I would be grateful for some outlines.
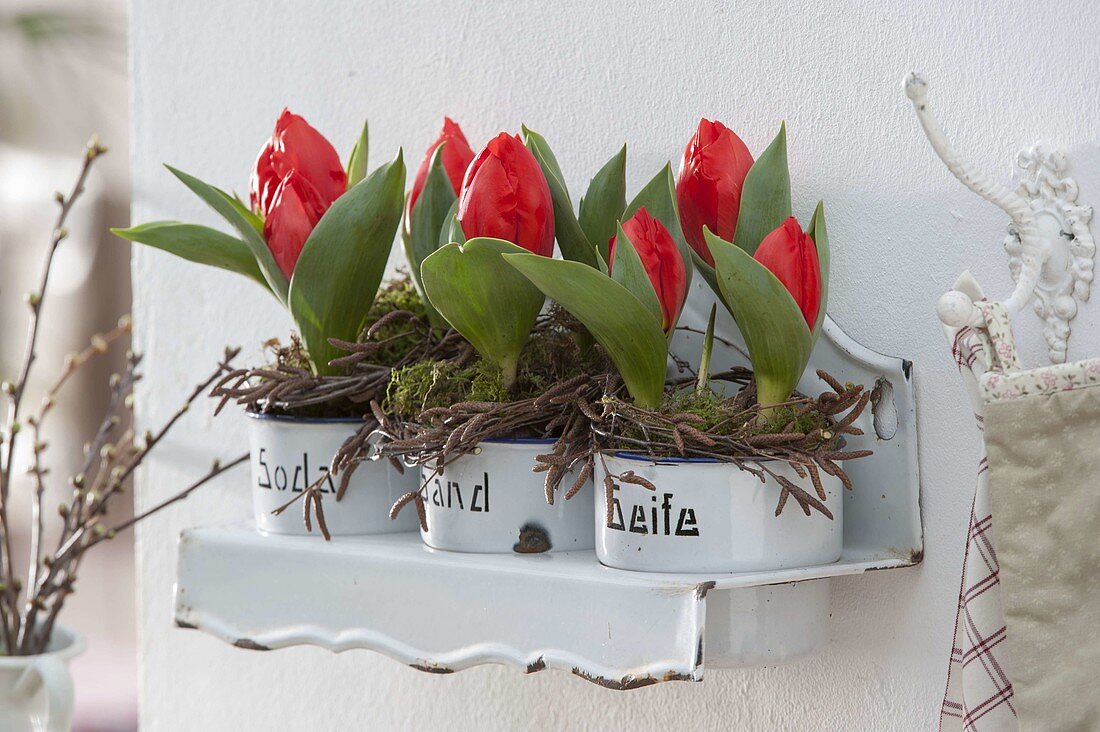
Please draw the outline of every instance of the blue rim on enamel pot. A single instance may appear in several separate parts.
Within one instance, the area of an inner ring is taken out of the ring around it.
[[[473,452],[449,462],[443,472],[437,474],[433,465],[422,466],[427,529],[421,532],[424,543],[431,548],[470,553],[539,553],[551,551],[590,550],[594,547],[592,485],[591,478],[575,496],[567,501],[559,488],[553,506],[546,502],[544,483],[545,473],[533,473],[536,455],[549,451],[555,441],[540,439],[483,440]],[[568,473],[562,483],[567,487],[572,484]]]
[[[298,535],[306,533],[301,500],[277,516],[272,512],[300,495],[306,487],[319,479],[326,525],[333,536],[378,534],[415,531],[417,526],[415,512],[404,512],[394,520],[389,519],[389,509],[400,496],[419,487],[418,471],[407,469],[401,474],[387,461],[365,461],[357,467],[341,500],[335,501],[340,478],[326,475],[332,458],[346,439],[355,433],[362,421],[355,418],[299,418],[249,413],[253,513],[258,528],[268,533]]]
[[[764,483],[755,474],[728,463],[705,459],[657,459],[636,454],[608,452],[596,457],[595,482],[603,488],[605,475],[613,476],[609,507],[605,489],[595,492],[596,553],[600,562],[607,566],[635,571],[724,573],[774,570],[833,563],[841,557],[843,536],[842,515],[843,487],[839,479],[822,473],[821,478],[832,520],[816,511],[807,517],[792,499],[779,517],[775,513],[781,489],[770,475]],[[772,461],[768,468],[814,492],[809,480],[800,478],[786,462]],[[616,479],[628,470],[650,482],[657,490]]]

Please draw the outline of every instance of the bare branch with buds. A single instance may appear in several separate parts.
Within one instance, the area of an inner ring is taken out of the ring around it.
[[[92,165],[107,150],[93,138],[86,149],[76,182],[68,194],[58,193],[55,198],[60,208],[53,230],[38,286],[24,298],[30,311],[26,347],[17,379],[1,383],[0,395],[7,403],[7,411],[0,423],[0,655],[31,655],[43,652],[66,598],[73,592],[80,562],[87,550],[176,502],[247,459],[245,454],[226,462],[215,461],[202,477],[161,503],[125,521],[109,526],[106,521],[112,498],[125,493],[134,471],[186,413],[192,402],[230,369],[239,349],[228,349],[212,374],[197,385],[174,415],[157,431],[136,439],[130,425],[130,408],[141,356],[128,351],[122,373],[111,376],[108,405],[98,428],[83,450],[82,470],[68,480],[73,490],[71,500],[57,506],[62,528],[57,547],[51,552],[42,550],[46,513],[43,505],[49,471],[43,460],[49,445],[42,430],[65,385],[88,364],[126,340],[132,328],[128,315],[113,330],[93,336],[87,347],[68,356],[58,377],[48,388],[36,412],[21,420],[27,384],[35,364],[42,323],[41,314],[57,249],[69,237],[66,220],[85,187]],[[29,435],[31,463],[26,472],[32,493],[30,545],[25,587],[14,565],[9,497],[16,484],[13,477],[16,450],[22,435]]]

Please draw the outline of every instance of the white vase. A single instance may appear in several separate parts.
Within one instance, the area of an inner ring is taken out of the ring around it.
[[[275,515],[274,510],[301,494],[306,487],[324,476],[320,489],[326,525],[332,536],[376,534],[415,531],[418,523],[414,512],[406,510],[394,520],[389,519],[389,510],[399,497],[419,487],[419,472],[412,468],[400,473],[386,460],[362,462],[355,470],[344,496],[336,502],[340,476],[326,477],[331,460],[345,440],[354,434],[363,421],[356,419],[304,419],[248,413],[250,425],[252,491],[254,516],[258,527],[268,533],[299,535],[308,533],[304,524],[301,499],[281,514]]]
[[[530,553],[592,549],[594,545],[592,487],[591,479],[568,501],[563,495],[572,485],[573,473],[566,474],[551,506],[546,502],[544,485],[545,473],[532,473],[536,455],[551,451],[553,439],[484,440],[474,451],[447,464],[443,473],[433,476],[434,467],[422,466],[422,482],[427,481],[425,496],[427,530],[421,532],[424,543],[433,548],[472,553]]]
[[[763,571],[833,563],[841,557],[843,536],[842,515],[843,487],[839,479],[822,473],[821,478],[832,520],[814,510],[807,517],[793,497],[789,499],[780,517],[774,516],[781,488],[769,475],[764,483],[755,475],[730,463],[701,459],[656,459],[624,453],[607,453],[596,459],[595,483],[602,488],[595,495],[596,553],[601,563],[611,567],[640,571],[717,573]],[[609,522],[603,481],[606,474],[619,475],[629,470],[656,485],[656,491],[615,479]],[[816,496],[809,478],[801,479],[785,461],[770,461],[768,467]]]
[[[45,653],[28,656],[0,656],[0,730],[7,732],[66,732],[71,728],[73,707],[73,684],[68,665],[73,658],[84,650],[84,638],[74,631],[63,626],[55,625]]]

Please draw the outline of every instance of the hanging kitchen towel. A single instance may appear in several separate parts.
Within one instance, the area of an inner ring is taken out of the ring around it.
[[[993,520],[992,537],[999,566],[1006,625],[1007,669],[1014,688],[1013,704],[1022,730],[1100,730],[1100,434],[1100,359],[1027,370],[1020,370],[1006,312],[1001,304],[983,304],[993,353],[993,366],[979,380],[985,408],[985,433]]]
[[[1013,688],[1008,676],[1005,654],[1005,626],[997,557],[992,543],[990,530],[993,520],[990,502],[988,462],[983,446],[977,464],[977,479],[964,554],[962,575],[945,693],[941,708],[940,727],[944,732],[1011,732],[1018,728],[1013,702]],[[979,430],[983,428],[984,408],[978,380],[991,368],[994,348],[984,330],[967,327],[959,329],[945,327],[945,334],[966,389]],[[966,293],[976,302],[984,300],[980,287],[969,274],[963,274],[952,289]]]

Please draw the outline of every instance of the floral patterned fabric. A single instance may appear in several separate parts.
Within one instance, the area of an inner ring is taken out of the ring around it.
[[[984,303],[982,307],[993,355],[994,368],[980,375],[980,386],[982,398],[985,402],[992,403],[1034,396],[1048,396],[1058,392],[1100,384],[1100,358],[1023,370],[1015,348],[1008,314],[1000,303]]]
[[[982,393],[987,402],[994,403],[1035,396],[1049,396],[1058,392],[1091,386],[1100,385],[1100,358],[1067,364],[1060,364],[1014,373],[988,373],[981,380]]]

